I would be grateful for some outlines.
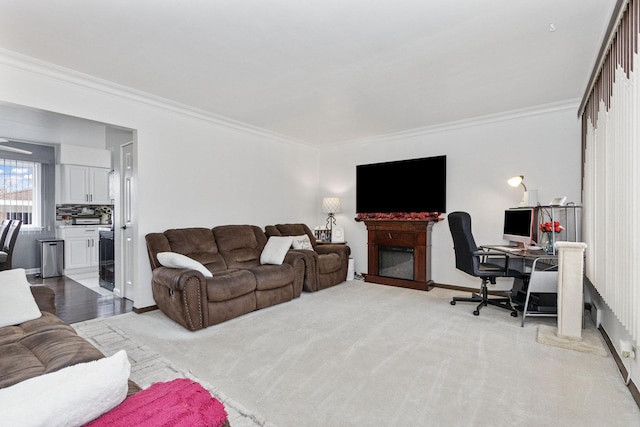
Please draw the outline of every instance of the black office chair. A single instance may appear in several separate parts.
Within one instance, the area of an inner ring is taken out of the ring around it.
[[[19,233],[22,223],[22,221],[18,220],[12,220],[8,228],[6,236],[3,244],[2,251],[0,251],[0,271],[12,269],[12,258],[14,249]]]
[[[511,316],[517,317],[517,312],[511,304],[509,297],[488,298],[487,282],[495,284],[497,277],[506,277],[521,278],[523,273],[509,268],[509,257],[504,253],[479,249],[476,245],[471,229],[471,216],[466,212],[453,212],[448,215],[448,221],[454,244],[456,268],[472,276],[482,278],[480,294],[472,293],[472,297],[454,297],[451,302],[452,306],[459,302],[475,302],[479,303],[473,314],[477,316],[483,306],[491,305],[511,311]]]

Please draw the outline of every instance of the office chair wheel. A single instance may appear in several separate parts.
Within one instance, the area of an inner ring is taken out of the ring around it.
[[[474,312],[473,310],[473,315],[475,316],[479,316],[480,313],[479,310],[475,310]]]
[[[453,300],[449,303],[452,305],[456,305],[456,301],[454,300]]]
[[[514,311],[515,312],[511,312],[511,317],[518,317],[518,313]]]

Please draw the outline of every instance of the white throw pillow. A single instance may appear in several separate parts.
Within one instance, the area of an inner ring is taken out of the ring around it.
[[[35,301],[30,289],[30,285],[26,278],[26,273],[23,268],[0,271],[0,288],[2,291],[0,298],[0,327],[15,325],[31,320],[41,318],[42,314]]]
[[[293,236],[293,249],[300,249],[309,250],[313,249],[313,247],[310,240],[308,235],[304,234],[305,235]]]
[[[121,350],[115,355],[95,361],[74,365],[55,372],[32,378],[0,390],[0,426],[48,426],[81,426],[107,412],[121,403],[127,397],[130,366],[125,350]]]
[[[162,265],[166,267],[173,268],[187,268],[195,270],[201,272],[204,276],[210,278],[214,276],[204,265],[197,261],[191,258],[181,254],[173,252],[161,252],[157,254],[158,262]]]
[[[289,236],[271,236],[264,248],[261,254],[260,260],[261,264],[270,264],[281,265],[283,262],[285,257],[293,242],[293,237]]]

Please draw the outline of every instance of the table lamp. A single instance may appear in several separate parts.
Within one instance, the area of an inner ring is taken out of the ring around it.
[[[333,214],[340,212],[341,207],[340,204],[340,199],[337,197],[324,197],[322,204],[322,212],[328,214],[326,225],[326,229],[332,230],[333,225],[336,225],[335,215]]]
[[[509,185],[513,187],[517,187],[521,185],[524,189],[523,197],[520,203],[520,207],[529,206],[535,206],[537,203],[537,190],[528,190],[524,183],[524,178],[524,175],[514,176],[507,181]]]

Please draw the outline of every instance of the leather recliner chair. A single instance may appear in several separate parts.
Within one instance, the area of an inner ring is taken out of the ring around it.
[[[345,281],[347,276],[350,248],[345,244],[340,244],[318,243],[311,229],[305,224],[297,223],[299,224],[281,224],[266,226],[265,229],[266,236],[294,236],[307,235],[312,245],[313,249],[292,249],[289,251],[300,253],[304,255],[305,267],[305,272],[303,286],[303,290],[309,292],[313,292],[327,288],[336,285]]]

